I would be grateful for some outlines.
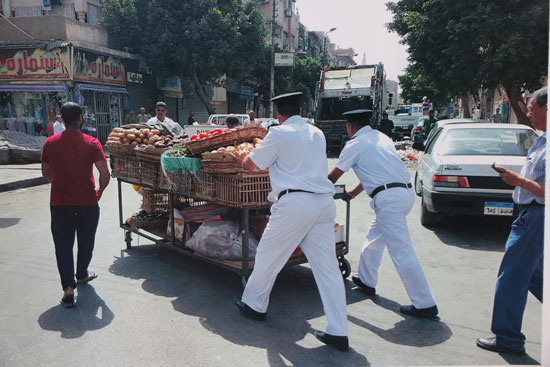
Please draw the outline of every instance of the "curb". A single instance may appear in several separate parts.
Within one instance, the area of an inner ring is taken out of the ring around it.
[[[23,188],[27,188],[41,185],[50,183],[43,177],[38,177],[36,178],[28,179],[11,182],[10,183],[0,184],[0,193],[19,189]]]

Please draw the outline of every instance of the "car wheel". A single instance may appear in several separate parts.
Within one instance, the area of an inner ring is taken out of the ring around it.
[[[425,226],[429,226],[437,223],[439,218],[437,214],[435,213],[429,212],[425,204],[424,199],[422,199],[421,208],[421,215],[420,222],[421,220],[421,225]]]
[[[415,175],[415,192],[418,197],[422,196],[422,186],[420,178],[418,174],[418,172],[416,172]]]

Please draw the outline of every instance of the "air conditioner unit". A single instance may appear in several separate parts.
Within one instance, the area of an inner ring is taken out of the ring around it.
[[[285,9],[284,12],[285,17],[292,17],[293,14],[292,9]]]

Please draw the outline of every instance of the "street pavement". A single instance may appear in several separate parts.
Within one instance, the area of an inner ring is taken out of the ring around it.
[[[271,297],[267,320],[262,323],[242,318],[232,301],[242,293],[241,280],[236,274],[178,253],[143,238],[134,238],[132,250],[126,251],[123,232],[118,225],[117,181],[112,180],[101,201],[101,216],[91,268],[99,273],[99,277],[88,285],[78,287],[78,307],[65,310],[58,304],[62,294],[49,225],[49,184],[0,192],[0,292],[2,299],[0,310],[0,366],[59,366],[63,364],[89,366],[401,366],[541,364],[541,305],[529,294],[522,330],[526,336],[527,356],[511,356],[484,351],[475,346],[475,338],[490,336],[490,323],[496,276],[511,222],[505,218],[481,218],[451,217],[435,228],[427,229],[420,225],[420,199],[408,218],[411,237],[440,311],[439,320],[422,320],[399,314],[399,306],[410,302],[388,255],[384,255],[379,274],[376,297],[365,297],[348,278],[346,284],[351,351],[341,352],[321,344],[312,334],[313,330],[323,329],[326,323],[322,306],[311,271],[306,265],[285,268],[277,279]],[[351,263],[353,274],[357,271],[359,254],[364,237],[374,216],[367,196],[363,193],[351,203],[350,252],[346,257]],[[139,209],[140,197],[129,185],[123,184],[123,208],[125,216]],[[353,173],[346,173],[340,181],[350,188],[358,182]],[[345,223],[345,204],[338,200],[338,223]],[[337,160],[329,159],[332,168]]]

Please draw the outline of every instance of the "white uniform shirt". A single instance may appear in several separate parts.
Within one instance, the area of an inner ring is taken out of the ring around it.
[[[165,116],[164,121],[161,122],[157,117],[158,116],[152,116],[146,123],[146,124],[151,125],[166,123],[171,124],[169,123],[175,124],[175,122],[171,119],[170,118]]]
[[[261,169],[269,168],[270,179],[273,192],[277,197],[280,191],[288,189],[296,189],[318,193],[327,193],[334,194],[334,186],[328,179],[328,164],[326,154],[326,143],[324,135],[319,129],[304,122],[300,116],[296,115],[286,120],[282,125],[272,127],[266,136],[256,148],[250,153],[249,158]]]
[[[250,127],[262,127],[261,123],[257,120],[251,121],[250,119],[246,119],[243,123],[243,127],[245,128]]]
[[[347,142],[341,153],[336,167],[345,172],[352,168],[359,179],[365,191],[370,195],[374,189],[380,186],[391,183],[410,183],[410,175],[405,165],[402,161],[396,150],[393,142],[385,134],[373,129],[369,126],[365,126],[355,133],[352,139]]]
[[[54,134],[54,135],[62,132],[66,130],[66,129],[63,123],[59,121],[56,121],[53,126]]]

